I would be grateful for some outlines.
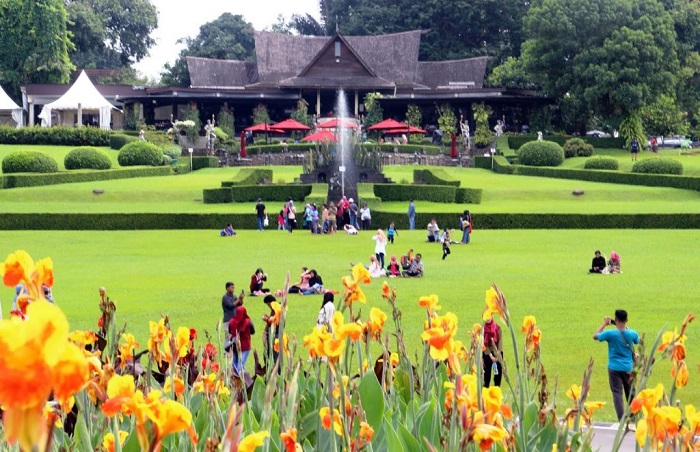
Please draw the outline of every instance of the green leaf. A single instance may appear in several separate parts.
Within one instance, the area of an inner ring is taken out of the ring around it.
[[[400,368],[396,370],[395,377],[394,386],[402,400],[407,404],[411,403],[413,396],[411,391],[410,378],[408,373],[404,370]]]
[[[385,408],[385,403],[383,391],[377,379],[375,374],[370,372],[365,374],[360,383],[359,388],[360,398],[361,404],[366,416],[368,424],[372,427],[375,432],[379,431],[382,424]]]
[[[417,439],[413,435],[402,423],[398,423],[398,428],[399,438],[406,451],[411,452],[421,452],[421,448],[419,443]]]
[[[207,407],[201,407],[197,412],[194,424],[195,430],[199,438],[204,438],[205,431],[209,425],[209,421],[210,417],[209,415],[209,411]]]
[[[135,431],[132,431],[126,440],[122,448],[122,452],[140,452],[140,446],[138,440],[138,436]]]
[[[440,426],[438,420],[440,416],[435,398],[434,396],[430,402],[423,405],[419,411],[419,426],[418,431],[420,435],[420,444],[424,444],[423,439],[424,437],[434,447],[439,447],[440,441]]]
[[[255,417],[258,422],[260,421],[264,407],[265,392],[266,388],[265,383],[262,378],[256,378],[254,384],[250,402],[251,402],[252,409]]]
[[[310,439],[310,435],[315,433],[318,422],[319,414],[319,410],[314,410],[303,417],[299,425],[299,436],[300,440],[303,439]]]
[[[525,411],[523,418],[524,431],[528,435],[533,427],[537,421],[538,407],[536,403],[533,401],[526,406]],[[522,438],[523,444],[525,444],[528,438]]]
[[[387,446],[387,450],[393,452],[404,452],[404,447],[397,433],[391,425],[389,416],[386,420],[382,425],[386,436]]]

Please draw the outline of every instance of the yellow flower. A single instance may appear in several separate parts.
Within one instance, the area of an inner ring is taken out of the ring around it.
[[[441,309],[439,305],[438,296],[433,294],[428,296],[423,296],[419,298],[419,306],[431,311],[437,311]]]
[[[107,393],[108,399],[99,407],[107,417],[111,417],[121,412],[124,406],[130,402],[136,392],[134,379],[132,375],[114,375],[109,381],[107,385]]]
[[[253,433],[248,435],[239,443],[238,448],[238,452],[253,452],[259,447],[263,445],[265,438],[269,437],[269,431],[259,431],[261,432]]]
[[[192,424],[192,414],[185,406],[178,402],[168,399],[161,399],[156,402],[151,404],[146,414],[155,426],[156,435],[154,444],[159,445],[166,436],[170,434],[182,431],[187,431],[193,444],[197,444],[197,435]]]
[[[79,347],[83,348],[87,345],[91,345],[97,341],[97,337],[95,333],[91,331],[76,330],[69,334],[69,340]]]
[[[184,394],[185,390],[185,383],[181,378],[177,377],[168,376],[164,384],[163,389],[164,393],[170,394],[173,390],[176,397],[180,398]]]
[[[268,319],[268,322],[272,325],[279,325],[281,319],[281,315],[282,311],[281,304],[275,301],[270,303],[270,306],[274,313],[274,315]]]
[[[528,315],[524,317],[523,323],[521,328],[522,332],[523,333],[528,334],[535,327],[536,323],[536,319],[533,315]]]
[[[688,369],[685,360],[680,360],[671,370],[671,377],[675,379],[675,387],[678,388],[684,387],[688,384],[689,374]]]
[[[584,403],[584,409],[582,414],[582,418],[583,418],[587,425],[590,425],[592,421],[592,417],[594,412],[602,408],[605,404],[605,402],[597,401],[590,401]]]
[[[309,348],[309,353],[311,358],[321,357],[325,356],[324,347],[324,342],[328,340],[333,336],[327,332],[325,326],[322,329],[314,328],[310,334],[306,335],[303,339],[304,341],[303,346]]]
[[[574,402],[578,402],[580,398],[582,387],[575,384],[574,384],[567,390],[566,395],[567,397],[571,398]]]
[[[85,355],[82,350],[72,343],[66,343],[58,361],[54,368],[53,376],[54,396],[60,403],[65,404],[73,395],[81,390],[86,385],[90,378],[90,369]]]
[[[341,280],[345,288],[344,297],[345,302],[347,305],[351,305],[356,302],[366,303],[366,297],[364,293],[359,286],[357,281],[350,277],[345,275]]]
[[[342,423],[338,409],[333,409],[333,412],[331,416],[330,408],[326,407],[322,407],[319,411],[319,415],[321,419],[322,425],[326,430],[330,430],[332,427],[337,435],[342,436],[343,434],[343,428]]]
[[[661,352],[665,351],[668,347],[675,343],[683,344],[687,338],[685,335],[679,336],[677,331],[675,328],[673,332],[667,331],[662,334],[662,339],[657,351]]]
[[[288,337],[286,333],[284,333],[283,336],[283,340],[282,340],[285,352],[287,353],[289,352],[288,341]],[[280,350],[279,345],[279,339],[275,337],[274,343],[274,347],[273,347],[275,352],[279,353]]]
[[[176,336],[175,343],[177,358],[184,358],[187,354],[189,350],[190,339],[190,329],[185,327],[179,327]]]
[[[505,298],[495,285],[486,291],[485,302],[486,307],[481,319],[485,321],[493,317],[494,314],[498,314],[502,317],[504,321],[508,321],[508,314],[506,309]]]
[[[386,314],[378,308],[372,307],[369,316],[369,320],[367,324],[371,338],[379,339],[387,318]]]
[[[420,338],[430,345],[430,354],[433,359],[443,361],[447,359],[451,350],[451,341],[457,331],[457,318],[455,314],[449,312],[443,316],[439,316],[432,320],[432,327],[425,329]]]
[[[478,444],[481,450],[490,450],[495,443],[501,443],[505,444],[505,439],[509,433],[503,428],[484,423],[477,423],[475,426],[472,434],[474,442]]]
[[[361,444],[365,444],[370,443],[373,437],[374,431],[370,425],[364,421],[361,421],[360,426],[359,439]]]
[[[169,342],[172,334],[169,329],[165,325],[164,320],[162,317],[157,323],[152,321],[149,322],[150,336],[148,342],[148,349],[157,365],[159,365],[164,360],[166,360],[170,350]],[[162,346],[164,350],[160,350]]]
[[[102,443],[102,447],[104,451],[109,452],[114,452],[115,448],[115,438],[113,433],[109,432],[104,435]],[[120,445],[123,446],[125,441],[128,436],[128,432],[120,430],[119,429]]]
[[[133,335],[129,333],[123,333],[121,338],[127,342],[118,346],[120,358],[120,368],[124,368],[129,361],[133,361],[135,348],[140,346]]]
[[[644,409],[646,413],[650,412],[659,402],[663,396],[664,392],[663,384],[659,383],[655,388],[651,389],[652,388],[645,389],[639,392],[630,405],[632,414],[635,414],[641,410]]]
[[[389,300],[387,299],[389,299],[391,295],[391,291],[389,286],[387,282],[385,280],[382,285],[382,298]]]
[[[369,271],[360,263],[353,266],[352,271],[353,278],[357,283],[370,284],[371,278]]]
[[[25,250],[19,250],[14,253],[11,253],[0,267],[0,274],[3,278],[3,284],[9,287],[14,287],[21,283],[25,288],[25,292],[18,300],[18,306],[22,312],[26,312],[26,305],[31,302],[45,299],[44,293],[41,286],[45,285],[52,288],[54,282],[53,273],[53,264],[50,258],[41,259],[35,264],[30,255]]]

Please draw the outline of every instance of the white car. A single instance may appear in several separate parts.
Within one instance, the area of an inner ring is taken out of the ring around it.
[[[673,135],[666,137],[660,136],[656,137],[657,141],[657,145],[660,147],[668,147],[679,148],[684,147],[691,148],[691,139],[686,137],[682,135]],[[647,145],[651,146],[651,141],[649,141]]]
[[[587,132],[586,131],[586,136],[597,138],[610,138],[611,136],[610,134],[603,131],[597,130],[592,130]]]

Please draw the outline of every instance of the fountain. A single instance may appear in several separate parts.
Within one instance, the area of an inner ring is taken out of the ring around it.
[[[347,101],[344,90],[340,88],[337,93],[335,108],[336,114],[338,121],[338,128],[336,129],[337,147],[339,151],[340,159],[338,167],[340,175],[341,185],[341,196],[345,196],[345,191],[346,173],[348,168],[347,164],[349,155],[353,145],[352,128],[344,127],[345,123],[350,117],[348,109]]]

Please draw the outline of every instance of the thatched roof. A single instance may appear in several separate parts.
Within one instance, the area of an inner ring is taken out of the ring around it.
[[[344,38],[351,45],[359,56],[375,71],[376,75],[399,85],[410,85],[414,83],[417,70],[421,30],[375,36],[348,36]]]
[[[196,88],[242,88],[258,81],[257,69],[255,62],[229,60],[221,60],[188,56],[186,59],[190,76],[191,87]]]
[[[327,43],[330,37],[315,37],[297,36],[261,31],[255,31],[255,49],[260,85],[276,85],[282,80],[297,76]]]
[[[433,89],[461,89],[482,88],[483,84],[486,66],[490,57],[478,57],[468,59],[437,62],[418,62],[418,78],[417,82],[427,86]]]

